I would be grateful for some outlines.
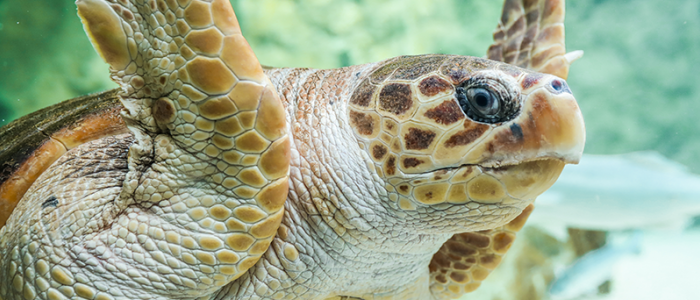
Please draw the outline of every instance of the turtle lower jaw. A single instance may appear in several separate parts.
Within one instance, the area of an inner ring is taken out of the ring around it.
[[[529,160],[516,164],[512,164],[493,166],[482,166],[481,170],[483,174],[487,174],[493,177],[501,183],[505,187],[507,194],[516,199],[529,200],[534,199],[552,186],[556,181],[560,175],[568,161],[558,158],[549,158],[543,157]]]
[[[563,159],[546,157],[541,157],[514,164],[486,165],[474,164],[466,164],[455,167],[445,168],[426,173],[421,176],[423,180],[417,184],[438,184],[447,180],[451,191],[445,192],[446,202],[457,204],[464,203],[464,201],[472,201],[486,204],[507,203],[524,203],[534,199],[552,186],[558,178],[567,162]],[[452,190],[459,191],[453,194]],[[458,196],[462,193],[466,196]]]

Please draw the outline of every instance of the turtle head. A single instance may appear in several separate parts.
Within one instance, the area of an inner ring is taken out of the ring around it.
[[[367,152],[379,176],[385,180],[388,197],[398,210],[412,211],[419,215],[437,211],[451,211],[439,221],[465,219],[487,228],[503,224],[514,218],[539,195],[553,184],[567,163],[579,163],[585,140],[584,123],[578,106],[565,81],[555,76],[536,73],[501,63],[473,57],[434,55],[401,57],[387,61],[363,79],[349,101],[349,119],[362,148]],[[460,225],[463,231],[464,222],[450,222]]]

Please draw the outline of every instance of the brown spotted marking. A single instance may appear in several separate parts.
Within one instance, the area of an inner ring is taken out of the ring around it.
[[[409,128],[409,131],[404,137],[406,149],[411,150],[421,150],[428,149],[432,143],[436,135],[436,133],[432,131],[428,131],[415,128]]]
[[[442,180],[444,178],[443,176],[448,174],[449,172],[447,170],[443,169],[444,170],[439,170],[433,173],[434,177],[433,180],[438,181]]]
[[[379,107],[380,109],[396,115],[400,115],[408,111],[413,105],[412,92],[409,85],[398,83],[391,83],[382,88],[379,97]]]
[[[394,156],[389,157],[389,158],[386,163],[385,170],[387,175],[395,175],[396,173],[396,157]]]
[[[384,121],[384,130],[388,132],[389,134],[396,135],[398,134],[398,124],[394,121],[388,118],[387,117]]]
[[[423,95],[431,97],[444,92],[450,91],[454,87],[450,83],[438,76],[431,76],[426,78],[421,81],[419,85],[419,89]]]
[[[385,146],[381,145],[374,145],[372,149],[372,153],[374,158],[379,161],[379,160],[383,159],[386,154],[387,154],[388,150]]]
[[[362,81],[355,91],[349,103],[359,106],[363,107],[367,107],[370,105],[372,97],[374,93],[377,88],[376,86],[372,85],[370,81],[366,79]]]
[[[407,158],[403,160],[403,164],[404,168],[413,168],[423,163],[425,161],[415,158],[410,157],[412,158]]]
[[[364,113],[352,111],[350,113],[350,120],[352,124],[356,129],[359,134],[369,136],[373,134],[375,128],[374,119],[370,116]]]
[[[467,145],[473,142],[483,135],[489,128],[489,126],[484,124],[475,123],[468,120],[464,122],[465,129],[458,132],[450,137],[445,143],[445,147],[451,148],[459,146]]]
[[[426,111],[425,116],[431,119],[440,124],[445,125],[449,125],[458,121],[465,118],[464,114],[458,104],[453,100],[445,101],[436,107]]]

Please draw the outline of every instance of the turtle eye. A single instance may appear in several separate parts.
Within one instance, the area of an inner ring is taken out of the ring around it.
[[[475,112],[483,117],[488,118],[493,118],[498,114],[500,106],[499,102],[492,92],[484,88],[478,87],[466,89],[467,98],[471,105],[475,110]]]
[[[455,97],[461,108],[468,118],[474,121],[490,124],[495,124],[511,120],[519,113],[521,104],[521,95],[517,85],[500,73],[483,71],[475,74],[470,78],[457,85],[455,89]]]

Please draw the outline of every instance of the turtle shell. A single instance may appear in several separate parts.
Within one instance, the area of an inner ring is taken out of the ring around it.
[[[32,184],[52,163],[69,150],[81,144],[107,136],[115,135],[129,132],[119,113],[122,108],[118,98],[118,89],[101,92],[64,101],[58,104],[40,110],[16,120],[0,128],[0,166],[0,228],[4,226],[6,221],[21,198]]]

